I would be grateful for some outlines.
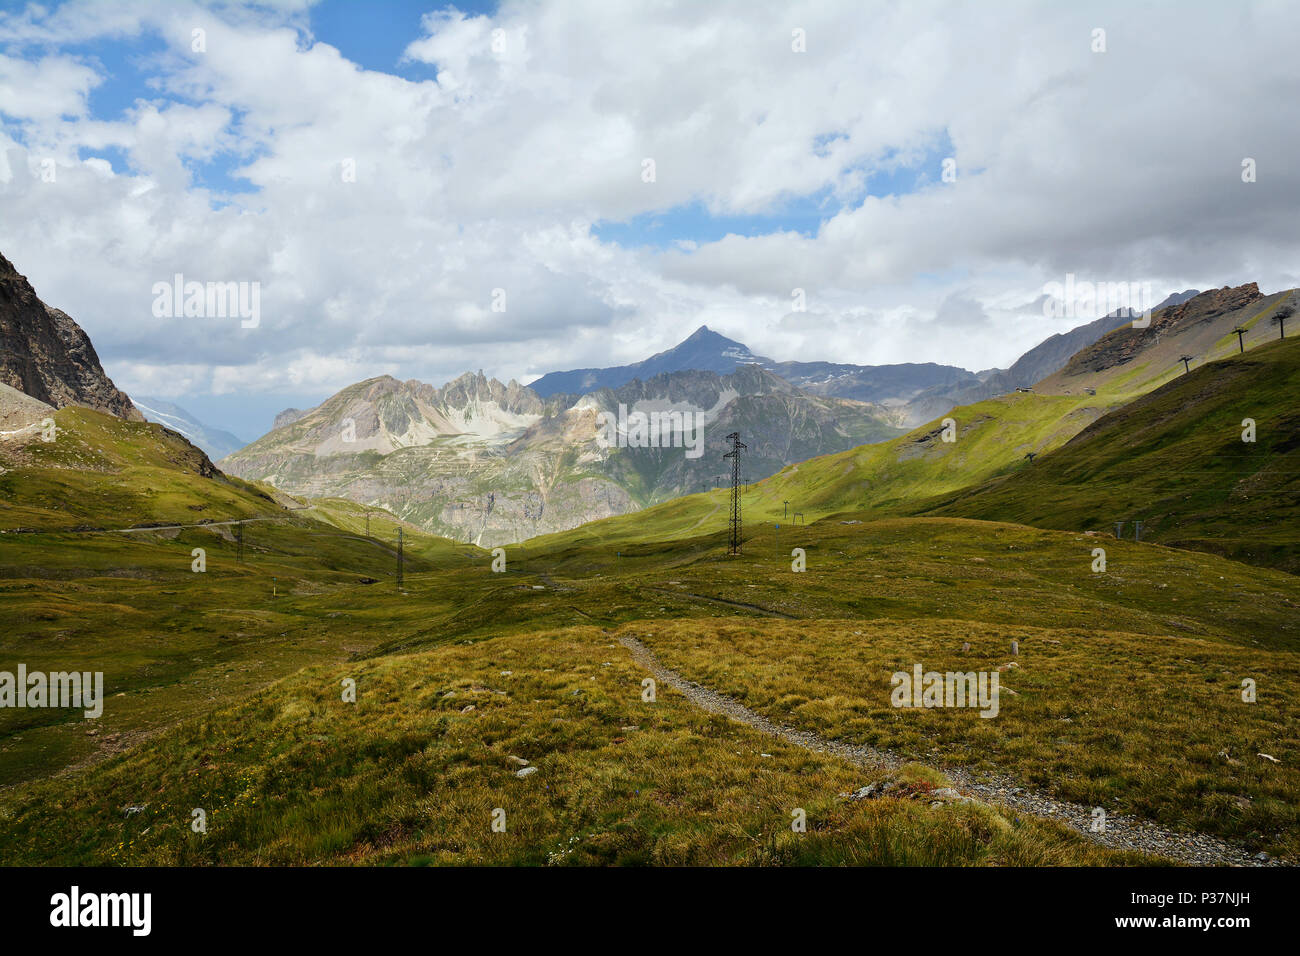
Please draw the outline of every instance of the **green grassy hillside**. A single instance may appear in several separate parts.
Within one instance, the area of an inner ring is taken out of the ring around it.
[[[1017,521],[1043,527],[1111,531],[1116,520],[1128,521],[1125,533],[1132,536],[1134,519],[1144,520],[1144,540],[1228,555],[1240,560],[1300,573],[1300,403],[1300,338],[1263,345],[1246,353],[1201,366],[1100,419],[1063,446],[1033,463],[919,509],[931,514]],[[1255,423],[1254,442],[1243,441],[1247,418]]]
[[[156,424],[125,421],[97,411],[69,405],[53,414],[56,430],[52,440],[0,441],[0,530],[19,528],[127,527],[134,524],[167,523],[190,524],[206,519],[223,520],[281,513],[271,495],[249,483],[220,474],[204,454],[179,435]]]
[[[0,858],[5,862],[136,865],[271,864],[699,864],[1020,865],[1133,863],[1140,856],[1103,851],[1057,824],[970,804],[934,809],[922,798],[849,804],[836,796],[886,775],[857,772],[837,758],[808,752],[694,708],[667,691],[654,705],[639,699],[641,672],[594,627],[524,635],[341,666],[309,668],[229,709],[194,720],[73,781],[37,784],[5,798],[0,819]],[[916,767],[903,773],[921,798],[944,778]],[[789,825],[796,808],[808,814],[808,833],[794,833]],[[342,680],[356,680],[357,702],[342,702]],[[207,833],[192,831],[194,809],[206,813]],[[520,779],[521,761],[537,772]]]
[[[30,620],[2,655],[36,666],[122,658],[99,734],[124,733],[126,750],[62,780],[30,780],[0,796],[0,844],[5,862],[774,862],[1091,863],[1124,860],[1020,814],[899,802],[845,804],[835,796],[875,777],[690,709],[674,692],[662,691],[660,710],[640,702],[642,677],[616,638],[641,638],[684,674],[781,721],[845,739],[879,743],[922,765],[1003,772],[1060,797],[1219,834],[1274,853],[1295,853],[1300,635],[1295,577],[1215,557],[1129,541],[1108,543],[1108,572],[1090,571],[1096,536],[958,519],[844,520],[756,533],[740,559],[725,558],[718,535],[642,546],[621,556],[602,548],[508,548],[505,574],[465,557],[410,574],[401,593],[388,580],[362,585],[353,571],[281,571],[306,556],[259,554],[244,571],[193,582],[140,572],[136,554],[129,590],[116,579],[7,581]],[[961,714],[924,714],[903,724],[881,699],[883,677],[907,658],[946,667],[969,640],[969,667],[1004,665],[1011,636],[1022,644],[1001,717],[969,727]],[[77,754],[22,746],[54,728],[10,725],[0,755],[48,774]],[[816,839],[792,843],[786,804],[809,809]],[[212,829],[204,840],[187,830],[192,807],[207,809]],[[488,825],[496,806],[518,827],[496,840]],[[270,573],[293,579],[291,595],[264,594]],[[359,703],[344,705],[337,690],[345,676],[358,680]],[[1240,703],[1242,678],[1259,680],[1260,703]],[[540,773],[521,781],[509,756],[530,760]],[[790,572],[790,549],[806,548],[808,572]],[[83,742],[84,721],[66,721],[61,739]],[[176,673],[144,656],[171,653]],[[182,558],[187,541],[156,547]],[[36,602],[64,616],[41,620]]]
[[[848,512],[878,517],[936,512],[1083,530],[1108,530],[1113,519],[1169,516],[1168,503],[1150,514],[1137,496],[1123,496],[1124,504],[1097,509],[1101,488],[1063,509],[1027,505],[1040,489],[1014,483],[1030,471],[1048,483],[1061,471],[1043,467],[1056,451],[1093,425],[1152,392],[1179,385],[1185,372],[1175,357],[1185,347],[1199,356],[1194,381],[1203,381],[1205,357],[1216,356],[1213,375],[1236,377],[1235,363],[1249,363],[1233,393],[1239,402],[1216,404],[1225,422],[1239,411],[1237,428],[1214,432],[1225,442],[1240,438],[1242,417],[1270,423],[1255,445],[1240,445],[1213,476],[1224,493],[1197,499],[1206,511],[1230,500],[1233,507],[1221,522],[1175,528],[1166,520],[1158,540],[1239,555],[1264,564],[1293,567],[1294,551],[1286,542],[1287,526],[1274,505],[1284,498],[1289,479],[1284,479],[1296,429],[1287,382],[1293,387],[1300,354],[1291,343],[1258,338],[1269,329],[1267,319],[1290,292],[1255,299],[1241,288],[1190,299],[1182,313],[1162,324],[1164,310],[1155,314],[1151,329],[1120,328],[1083,352],[1066,370],[1039,383],[1032,393],[1011,393],[959,408],[894,440],[800,462],[744,489],[741,509],[750,525],[790,525]],[[551,548],[599,546],[628,551],[643,543],[712,532],[726,527],[729,491],[690,495],[662,505],[531,540],[529,546]],[[989,504],[951,505],[972,488],[999,487],[1004,478],[1010,488],[1025,488],[1024,500],[979,498]],[[1261,471],[1260,497],[1248,499],[1253,485],[1221,486],[1231,466]],[[1236,355],[1236,338],[1225,331],[1239,321],[1257,335],[1245,356]],[[1153,419],[1145,442],[1183,442],[1177,434],[1156,438],[1167,420]],[[1062,501],[1078,485],[1048,493],[1044,501]],[[1157,456],[1152,466],[1168,469],[1179,451],[1171,450],[1168,462]],[[1132,486],[1153,489],[1155,475]],[[1268,525],[1262,536],[1255,537],[1251,528]],[[1186,454],[1202,454],[1204,450],[1188,445]],[[1235,534],[1241,547],[1223,542]]]
[[[214,471],[201,452],[161,426],[126,422],[87,409],[65,408],[55,415],[60,430],[53,442],[1,443],[3,505],[0,509],[0,669],[12,670],[20,662],[49,671],[78,670],[103,671],[106,695],[116,695],[104,718],[88,727],[77,712],[52,709],[0,709],[0,785],[38,777],[119,751],[178,720],[236,698],[315,661],[339,659],[388,641],[405,616],[396,596],[396,518],[372,508],[371,538],[364,535],[364,516],[356,505],[328,501],[284,507],[265,490]],[[439,567],[481,566],[484,552],[404,526],[406,569],[414,574]],[[322,612],[333,626],[323,628],[314,610],[297,603],[341,588],[387,588],[391,605],[372,617],[356,609]],[[205,571],[194,571],[195,549],[202,549]],[[405,618],[418,627],[423,613],[411,608]],[[236,535],[243,532],[243,562]]]
[[[1061,445],[1106,412],[1141,393],[1117,390],[1108,395],[1099,390],[1097,396],[1066,396],[1023,394],[1001,396],[950,411],[956,442],[943,441],[944,419],[937,420],[894,440],[800,462],[767,479],[745,487],[741,505],[747,522],[791,525],[801,513],[804,523],[843,512],[867,511],[874,516],[908,513],[918,499],[963,489],[975,483],[1020,468],[1029,452],[1041,454]],[[636,513],[593,522],[573,530],[529,540],[529,547],[586,546],[633,547],[639,542],[698,534],[727,526],[730,490],[719,490],[680,498]]]

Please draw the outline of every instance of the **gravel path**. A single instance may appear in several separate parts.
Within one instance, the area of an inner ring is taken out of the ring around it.
[[[1017,811],[1059,821],[1108,848],[1153,854],[1191,865],[1281,866],[1283,861],[1257,859],[1245,849],[1210,835],[1169,831],[1149,821],[1113,814],[1107,816],[1105,833],[1091,832],[1092,808],[1062,801],[1024,788],[1012,777],[993,774],[974,775],[965,769],[940,767],[961,794],[982,802],[998,804]],[[623,635],[619,640],[638,664],[646,668],[658,682],[671,686],[702,710],[725,716],[805,749],[832,754],[867,770],[895,769],[908,761],[896,754],[864,745],[849,744],[778,724],[735,701],[687,679],[661,664],[653,652],[637,639]]]

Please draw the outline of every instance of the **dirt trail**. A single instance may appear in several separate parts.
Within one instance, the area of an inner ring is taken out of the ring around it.
[[[687,534],[699,527],[720,510],[721,506],[720,504],[715,504],[712,510],[702,517],[693,525],[687,529]]]
[[[703,595],[690,592],[673,590],[646,585],[645,590],[649,590],[679,598],[683,598],[753,611],[764,615],[783,618],[791,620],[800,619],[794,615],[764,607],[759,605]]]
[[[1278,860],[1259,861],[1245,849],[1207,834],[1171,832],[1153,823],[1129,816],[1107,815],[1105,833],[1091,832],[1092,808],[1066,802],[1024,788],[1012,777],[989,774],[975,776],[965,769],[940,767],[960,793],[981,802],[1000,804],[1010,809],[1060,822],[1108,848],[1159,855],[1188,865],[1285,866]],[[812,751],[832,754],[866,770],[892,770],[907,762],[901,755],[864,745],[849,744],[778,724],[736,701],[689,680],[663,665],[649,648],[634,638],[625,635],[618,639],[638,664],[646,668],[657,681],[677,689],[694,705],[710,713],[721,714],[777,738]]]

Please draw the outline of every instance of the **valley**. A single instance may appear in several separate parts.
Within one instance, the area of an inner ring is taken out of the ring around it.
[[[507,548],[507,573],[493,574],[490,556],[415,541],[403,589],[395,589],[393,555],[307,527],[276,526],[238,566],[231,541],[211,541],[208,573],[189,572],[191,534],[89,548],[73,541],[47,543],[42,585],[12,573],[16,536],[0,537],[6,604],[28,621],[2,648],[46,667],[107,666],[108,707],[91,739],[78,719],[5,725],[3,764],[30,779],[4,795],[8,861],[117,862],[538,862],[559,847],[576,850],[568,862],[1103,861],[1087,839],[1037,816],[1012,818],[995,803],[927,811],[924,794],[859,808],[837,796],[898,773],[898,766],[856,772],[830,755],[809,755],[691,708],[677,692],[661,686],[656,703],[642,701],[644,670],[619,640],[634,638],[687,678],[736,700],[779,725],[892,752],[932,787],[945,773],[1002,776],[1057,799],[1229,840],[1255,853],[1292,856],[1300,829],[1293,804],[1299,593],[1291,576],[1150,544],[1111,541],[1108,573],[1090,572],[1092,537],[1013,525],[946,519],[844,519],[754,532],[740,560],[724,557],[722,532],[612,553],[605,548]],[[997,720],[982,720],[975,711],[891,711],[887,674],[915,658],[935,667],[1013,667]],[[796,805],[833,828],[805,846],[783,822]],[[734,828],[777,839],[769,859],[721,837]],[[760,805],[736,818],[731,791],[764,779]],[[487,820],[497,805],[521,825],[510,841],[495,841]],[[206,840],[186,833],[189,806],[207,807],[212,825]],[[109,557],[130,569],[130,590],[95,568]],[[1258,704],[1239,701],[1242,678],[1260,681]],[[72,828],[86,836],[70,846],[39,837]],[[806,548],[808,571],[791,574],[790,548]],[[527,760],[539,773],[517,780],[508,756]],[[340,702],[341,679],[357,680],[357,704]],[[717,788],[684,783],[701,774]]]
[[[740,951],[791,928],[816,948],[821,927],[866,922],[873,945],[970,946],[1068,939],[1078,946],[1260,948],[1288,935],[1300,845],[1300,89],[1294,52],[1300,5],[1264,0],[1211,4],[890,2],[745,3],[374,0],[20,0],[0,4],[0,879],[0,918],[13,945],[371,948],[488,918],[497,938],[666,939]]]
[[[1259,337],[1295,293],[1262,294],[1252,285],[1203,293],[1155,312],[1150,329],[1113,328],[1031,386],[978,400],[904,433],[898,408],[810,393],[754,363],[729,372],[674,370],[573,398],[468,375],[441,389],[387,377],[360,382],[313,410],[286,410],[273,433],[217,464],[179,433],[127,413],[90,367],[87,393],[46,391],[57,407],[9,387],[0,457],[0,593],[5,611],[0,670],[103,673],[103,716],[56,708],[0,709],[0,859],[11,865],[1101,865],[1288,865],[1299,853],[1300,604],[1293,514],[1300,342]],[[997,677],[997,707],[895,706],[896,676],[929,671]],[[717,433],[744,435],[741,554],[727,555],[728,496]],[[696,457],[684,433],[647,449],[633,420],[687,423],[698,408],[708,436]],[[1113,527],[1142,519],[1141,539]]]

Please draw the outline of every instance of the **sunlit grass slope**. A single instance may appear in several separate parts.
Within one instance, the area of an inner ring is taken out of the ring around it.
[[[1115,521],[1128,521],[1125,533],[1131,536],[1135,519],[1144,520],[1143,539],[1224,554],[1247,562],[1300,571],[1300,338],[1263,344],[1241,355],[1199,367],[1102,418],[1058,450],[1007,475],[957,493],[926,509],[928,513],[1020,522],[1055,528],[1110,529]]]
[[[624,629],[651,647],[666,663],[696,681],[725,692],[772,719],[833,738],[895,750],[941,764],[1014,772],[1018,781],[1070,801],[1246,841],[1293,858],[1300,850],[1300,771],[1290,757],[1300,751],[1300,711],[1293,696],[1300,687],[1300,659],[1294,652],[1235,646],[1210,638],[1141,635],[1091,627],[990,626],[972,621],[854,621],[686,621],[630,624]],[[892,673],[910,671],[916,662],[935,672],[1001,669],[999,712],[989,719],[970,708],[895,709],[890,702]],[[1260,692],[1253,703],[1242,701],[1243,679],[1256,680]]]
[[[156,424],[129,422],[89,409],[68,406],[53,414],[57,429],[52,441],[0,442],[0,529],[27,528],[122,527],[137,523],[195,523],[205,518],[223,520],[278,513],[280,509],[269,495],[246,482],[216,473],[204,454],[180,436]]]
[[[1023,864],[1128,862],[1050,824],[981,806],[932,805],[925,795],[946,766],[996,772],[1049,795],[1220,835],[1294,859],[1300,848],[1300,577],[1211,554],[1225,529],[1184,523],[1180,536],[1135,542],[1090,532],[1081,509],[1155,502],[1186,521],[1165,486],[1143,477],[1186,450],[1206,469],[1255,467],[1254,488],[1281,492],[1294,429],[1294,349],[1286,342],[1184,377],[1126,367],[1085,392],[1005,396],[952,412],[959,440],[943,442],[941,420],[893,442],[799,464],[747,491],[744,554],[725,556],[727,493],[703,494],[505,549],[505,572],[495,574],[489,552],[419,534],[376,512],[332,499],[287,512],[262,488],[205,476],[182,446],[93,417],[64,444],[4,452],[15,526],[52,525],[55,533],[0,533],[0,668],[104,670],[109,696],[99,722],[57,710],[0,711],[0,863],[838,863]],[[654,705],[641,700],[643,671],[616,640],[624,634],[642,639],[666,664],[784,724],[895,750],[910,765],[905,798],[847,802],[837,797],[877,776],[700,712],[662,685]],[[955,710],[898,712],[887,703],[893,670],[1006,668],[1012,637],[1020,644],[997,719]],[[935,494],[1049,525],[895,514],[936,505]],[[228,524],[119,534],[68,530],[241,517],[274,518],[244,524],[244,562]],[[1262,525],[1258,547],[1286,546],[1287,515],[1246,499],[1239,513]],[[1203,436],[1252,416],[1265,460]],[[408,558],[404,587],[395,584],[397,527]],[[807,810],[809,833],[790,831],[793,809]],[[206,811],[208,833],[190,830],[193,809]],[[207,571],[191,571],[192,549],[205,548]],[[340,699],[344,679],[356,680],[356,704]],[[1240,698],[1244,679],[1259,687],[1254,704]],[[1151,455],[1147,469],[1128,470],[1127,457]],[[803,549],[807,571],[791,571],[793,549]],[[506,831],[492,831],[493,809],[505,811]],[[1248,393],[1260,408],[1255,415],[1234,403]]]
[[[863,775],[819,763],[824,784],[794,803],[838,821],[811,843],[784,844],[784,810],[811,759],[726,723],[681,711],[681,723],[656,724],[640,707],[640,672],[613,641],[619,631],[644,638],[674,668],[781,720],[826,734],[886,744],[913,761],[995,768],[1051,793],[1237,838],[1273,852],[1294,852],[1299,675],[1300,594],[1291,575],[1156,545],[962,519],[897,519],[869,522],[849,517],[754,535],[740,559],[726,559],[718,537],[644,546],[623,555],[601,549],[507,549],[507,572],[493,574],[487,554],[410,573],[405,588],[298,569],[290,596],[254,598],[291,556],[259,555],[247,572],[190,584],[184,579],[68,583],[62,617],[33,621],[13,642],[30,666],[112,659],[117,639],[123,671],[97,730],[147,728],[156,733],[138,748],[61,782],[23,784],[0,801],[13,860],[198,861],[539,862],[552,852],[599,834],[590,861],[1031,861],[978,840],[966,856],[931,849],[926,827],[948,825],[923,814],[867,837],[833,797]],[[1005,664],[1012,636],[1023,645],[1001,716],[966,728],[963,715],[887,713],[879,693],[889,673],[910,658],[929,666]],[[52,770],[66,750],[23,751],[12,740],[57,728],[12,728],[0,757]],[[529,820],[516,842],[496,841],[479,814],[498,805]],[[210,842],[180,842],[192,806],[220,809]],[[771,778],[772,802],[744,808],[727,793]],[[26,580],[5,596],[48,603],[55,589]],[[343,677],[356,678],[363,695],[352,710],[337,697]],[[51,851],[51,827],[85,835],[64,850]],[[516,780],[510,755],[536,762],[540,774]],[[59,740],[84,740],[85,721],[65,720]],[[1261,701],[1240,704],[1240,681],[1256,679]],[[269,687],[266,682],[317,661],[334,661]],[[792,548],[805,548],[808,572],[790,571]],[[1106,573],[1090,570],[1099,543],[1109,551]],[[157,544],[161,554],[184,557],[187,541]],[[1050,841],[1041,847],[1060,862],[1075,852]],[[778,849],[759,851],[755,835],[773,836]],[[149,816],[122,817],[122,807],[143,804]],[[603,701],[593,718],[579,689]],[[921,813],[891,805],[867,814]],[[652,803],[670,819],[644,816]]]
[[[919,767],[903,773],[917,799],[846,802],[836,796],[882,776],[853,769],[835,758],[786,745],[720,717],[704,715],[666,688],[653,704],[641,701],[641,671],[596,628],[578,628],[302,671],[242,704],[187,723],[74,780],[37,784],[4,799],[0,822],[0,858],[6,863],[131,864],[730,864],[1033,865],[1137,862],[1136,855],[1109,853],[1051,823],[974,805],[931,806],[925,794],[944,778]],[[356,680],[356,703],[342,701],[343,680]],[[207,833],[191,829],[196,807],[206,814]],[[796,809],[806,813],[807,833],[790,828]],[[519,778],[522,760],[537,772]]]
[[[846,512],[882,516],[927,514],[960,515],[1078,530],[1111,530],[1116,520],[1144,519],[1154,540],[1226,554],[1263,565],[1296,568],[1294,501],[1300,426],[1295,397],[1300,368],[1300,343],[1294,340],[1268,343],[1196,368],[1190,376],[1155,361],[1137,361],[1088,377],[1092,395],[1075,382],[1053,394],[1013,393],[959,408],[895,440],[801,462],[742,490],[742,512],[749,527],[787,527]],[[629,551],[656,542],[725,530],[729,513],[729,489],[691,496],[528,542],[530,548],[552,549],[598,547]],[[1245,417],[1257,422],[1257,442],[1240,441]]]
[[[790,524],[797,512],[805,523],[843,511],[869,510],[876,515],[906,513],[916,500],[964,488],[995,475],[1011,472],[1024,464],[1027,453],[1038,455],[1060,446],[1107,411],[1143,394],[1149,379],[1097,387],[1097,395],[1007,394],[957,409],[894,440],[800,462],[763,481],[744,486],[743,511],[748,520]],[[533,539],[528,545],[541,547],[646,541],[697,534],[727,525],[729,489],[683,497],[643,511],[594,522],[570,531]],[[944,441],[945,419],[951,419],[955,441]],[[721,455],[721,446],[709,450]]]

